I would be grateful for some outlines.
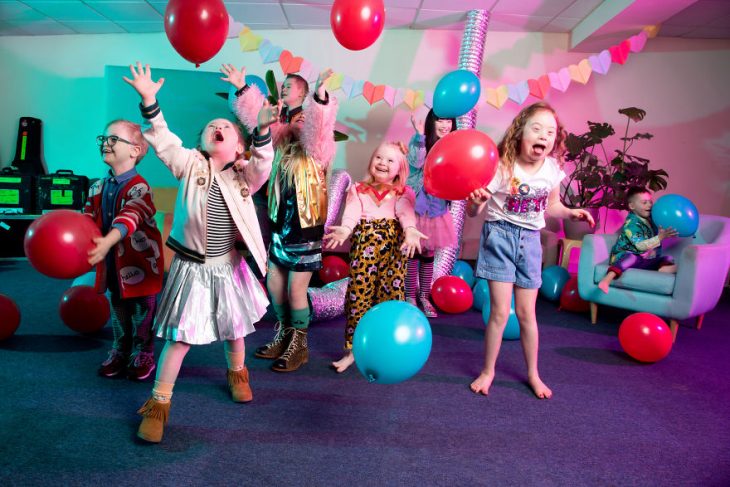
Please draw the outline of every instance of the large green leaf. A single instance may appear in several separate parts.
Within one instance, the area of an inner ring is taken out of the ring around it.
[[[643,120],[646,114],[646,111],[642,109],[634,107],[623,108],[618,110],[619,113],[624,115],[631,119],[632,121],[637,122]]]

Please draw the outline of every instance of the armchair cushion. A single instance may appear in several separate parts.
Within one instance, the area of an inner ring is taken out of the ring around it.
[[[649,293],[671,296],[674,290],[675,282],[675,274],[641,269],[629,269],[623,273],[621,277],[612,282],[611,286],[632,290],[641,291]],[[600,264],[595,267],[594,280],[596,284],[605,276],[609,266],[605,264]]]

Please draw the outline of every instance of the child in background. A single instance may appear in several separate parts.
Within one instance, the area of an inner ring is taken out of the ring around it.
[[[353,185],[349,188],[341,225],[330,227],[324,236],[328,248],[336,248],[352,235],[350,255],[350,279],[346,293],[345,310],[347,321],[345,333],[345,356],[331,364],[339,374],[343,372],[354,362],[352,351],[352,341],[355,329],[362,316],[373,306],[384,301],[405,299],[405,260],[421,249],[420,240],[426,237],[415,228],[414,193],[405,185],[408,175],[408,167],[405,156],[406,150],[402,143],[382,143],[372,154],[368,169],[369,177],[364,181]]]
[[[326,175],[335,154],[334,129],[337,111],[337,99],[328,95],[324,85],[333,73],[330,69],[319,74],[313,95],[307,107],[292,118],[289,124],[278,123],[271,126],[276,153],[268,187],[268,208],[272,231],[272,239],[270,247],[267,286],[278,322],[274,339],[256,350],[256,357],[274,359],[272,370],[279,372],[293,372],[308,362],[307,332],[310,319],[308,288],[312,273],[322,268],[322,240],[327,213],[327,198]],[[239,88],[240,95],[236,103],[238,117],[247,128],[252,126],[252,109],[264,98],[256,86],[244,86],[245,73],[226,64],[223,70],[227,80]],[[282,100],[293,98],[298,100],[307,94],[306,82],[298,77],[288,77],[282,88]]]
[[[162,238],[153,217],[156,212],[149,183],[137,173],[136,168],[149,149],[138,124],[125,120],[115,120],[107,124],[103,135],[98,136],[97,140],[103,161],[111,168],[108,176],[97,181],[91,186],[84,213],[92,217],[104,236],[93,239],[96,247],[89,252],[89,264],[97,265],[96,286],[99,291],[110,290],[114,342],[107,359],[101,365],[98,372],[103,377],[116,377],[126,372],[130,379],[143,380],[149,377],[155,368],[152,326],[156,308],[156,296],[162,288],[163,273]]]
[[[604,293],[608,293],[610,284],[614,279],[619,277],[629,268],[656,270],[660,272],[674,273],[678,270],[671,256],[661,254],[661,242],[668,237],[673,237],[677,235],[676,230],[672,229],[657,228],[651,218],[651,212],[653,201],[651,193],[644,188],[638,187],[633,187],[628,190],[626,197],[627,205],[630,211],[623,225],[617,241],[612,248],[609,261],[610,266],[605,277],[599,282],[598,286]]]
[[[152,396],[138,412],[143,416],[137,435],[148,442],[160,442],[169,413],[172,391],[184,358],[191,346],[225,340],[228,386],[234,402],[252,401],[248,370],[244,364],[245,352],[244,337],[255,330],[253,324],[264,315],[268,302],[265,293],[234,246],[236,240],[241,239],[264,274],[265,252],[251,196],[268,178],[274,156],[268,126],[276,120],[276,109],[265,102],[259,113],[258,129],[254,131],[251,160],[241,160],[245,150],[242,135],[235,123],[225,119],[213,119],[202,130],[199,149],[184,149],[181,140],[169,130],[155,98],[165,79],[153,82],[150,67],[130,66],[132,78],[123,78],[140,94],[142,114],[151,126],[143,134],[160,159],[180,182],[171,232],[167,243],[175,252],[156,318],[157,335],[167,340],[161,355]]]
[[[423,177],[423,168],[427,154],[438,140],[456,129],[456,120],[452,118],[438,118],[433,111],[429,110],[425,122],[416,120],[412,115],[411,121],[416,132],[409,143],[408,161],[410,166],[410,174],[407,184],[412,188],[416,195],[415,209],[417,218],[417,228],[428,237],[423,249],[415,257],[408,260],[408,268],[406,282],[406,295],[409,303],[416,305],[416,289],[418,280],[419,294],[419,301],[426,317],[436,317],[437,313],[430,301],[430,297],[433,277],[434,255],[437,249],[453,246],[456,242],[456,234],[447,201],[428,194],[424,188]]]
[[[500,164],[494,179],[485,187],[475,191],[468,197],[467,214],[473,217],[480,213],[488,202],[487,217],[483,227],[476,271],[477,276],[488,280],[490,294],[491,310],[485,333],[485,359],[483,371],[471,384],[471,391],[487,395],[495,375],[495,366],[509,314],[514,290],[515,311],[520,325],[520,336],[528,372],[528,382],[537,398],[551,398],[552,392],[541,380],[538,370],[538,331],[535,308],[538,289],[541,285],[541,250],[539,230],[545,226],[544,215],[587,221],[592,227],[595,221],[586,210],[566,208],[559,200],[560,181],[566,176],[561,167],[564,150],[565,131],[552,107],[542,101],[525,108],[515,117],[499,144]]]

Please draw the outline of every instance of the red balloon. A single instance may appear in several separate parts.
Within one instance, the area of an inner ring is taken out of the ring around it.
[[[337,41],[344,47],[351,50],[361,50],[367,48],[375,42],[384,28],[385,12],[383,0],[335,0],[330,13],[330,21],[332,30]]]
[[[95,247],[93,239],[101,236],[101,232],[91,218],[76,211],[63,209],[51,211],[35,220],[28,228],[25,235],[24,244],[25,253],[33,267],[46,276],[62,279],[72,279],[90,271],[92,266],[88,262],[88,252]]]
[[[210,59],[218,53],[226,41],[229,30],[229,19],[227,11],[222,0],[170,0],[167,5],[164,18],[164,25],[166,34],[172,46],[182,57],[198,66],[202,63]]]
[[[499,155],[497,147],[490,137],[476,129],[466,129],[452,132],[437,141],[427,155],[424,168],[424,185],[427,192],[436,197],[448,200],[461,200],[467,198],[472,191],[485,186],[491,181],[498,167]]]
[[[0,294],[0,341],[4,340],[12,336],[18,328],[21,320],[20,310],[14,301],[6,295]]]
[[[578,281],[576,276],[572,276],[564,286],[560,296],[560,301],[559,308],[575,312],[587,312],[590,308],[590,304],[580,297],[578,289]]]
[[[348,277],[349,273],[349,265],[340,257],[334,255],[324,256],[322,269],[318,273],[320,278],[325,284],[339,280]]]
[[[659,361],[668,355],[672,348],[673,338],[670,329],[662,319],[650,313],[641,312],[632,314],[623,320],[620,326],[618,336],[620,344],[626,353],[638,361],[651,363]]]
[[[62,320],[70,329],[80,333],[92,333],[101,330],[110,318],[110,308],[109,303],[105,295],[97,293],[93,287],[89,286],[74,286],[65,291],[59,304],[59,313]]]
[[[462,313],[471,308],[473,301],[473,294],[471,289],[464,279],[457,276],[448,275],[438,278],[434,283],[432,287],[432,297],[435,304],[439,309],[447,313]]]

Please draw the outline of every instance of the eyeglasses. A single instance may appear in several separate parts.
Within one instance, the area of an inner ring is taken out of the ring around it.
[[[138,145],[119,137],[115,135],[108,136],[100,135],[96,137],[96,139],[98,146],[101,147],[106,143],[108,147],[112,147],[116,145],[117,142],[121,142],[125,143],[129,145],[136,146]]]

